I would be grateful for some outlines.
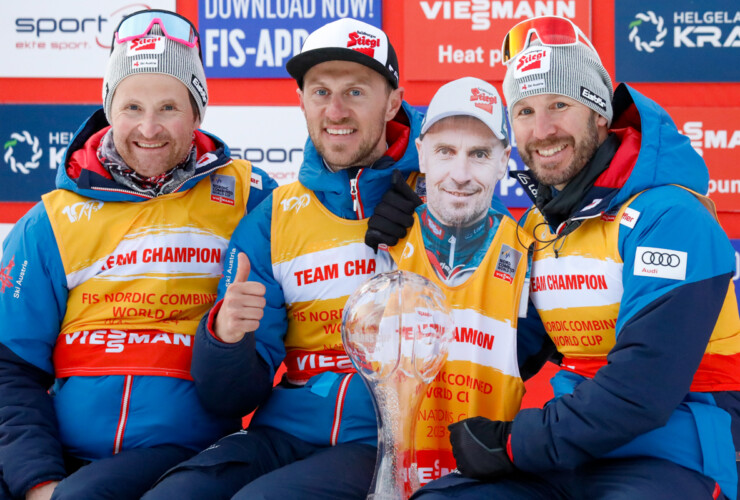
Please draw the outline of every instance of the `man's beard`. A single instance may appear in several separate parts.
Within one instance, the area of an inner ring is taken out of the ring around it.
[[[309,135],[317,151],[333,171],[337,171],[355,166],[368,166],[380,157],[374,153],[382,133],[382,126],[375,138],[366,138],[361,142],[354,152],[349,152],[350,145],[340,145],[330,146],[319,140],[323,126],[315,134],[309,129]]]
[[[596,122],[597,116],[594,112],[588,122],[585,136],[581,142],[576,144],[574,136],[560,137],[531,142],[519,151],[521,157],[539,183],[550,186],[556,186],[566,184],[576,176],[592,158],[599,146],[599,137]],[[573,157],[569,165],[563,171],[553,171],[535,165],[532,152],[538,149],[545,149],[552,146],[563,143],[563,139],[574,149]]]

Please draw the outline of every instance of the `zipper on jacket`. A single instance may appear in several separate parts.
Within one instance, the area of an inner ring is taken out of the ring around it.
[[[121,406],[118,425],[117,426],[113,449],[113,455],[118,454],[122,449],[124,433],[127,422],[130,404],[132,384],[133,382],[133,375],[126,375],[124,378],[124,384],[122,393]]]
[[[358,220],[364,219],[364,211],[362,207],[359,190],[357,186],[359,177],[364,169],[360,168],[355,171],[354,177],[350,172],[348,172],[350,187],[350,194],[352,199],[353,205],[353,210],[356,215]]]

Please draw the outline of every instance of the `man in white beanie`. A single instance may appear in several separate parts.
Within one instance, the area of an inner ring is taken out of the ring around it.
[[[491,207],[495,185],[506,174],[510,151],[504,107],[498,92],[491,84],[477,78],[467,77],[445,84],[437,91],[428,108],[417,144],[421,172],[425,174],[427,202],[416,209],[411,232],[388,251],[399,269],[411,271],[428,278],[443,290],[452,309],[456,333],[448,358],[421,404],[415,443],[419,484],[424,484],[456,468],[446,424],[474,416],[505,420],[513,419],[519,409],[524,391],[523,375],[518,366],[517,348],[530,345],[522,338],[516,339],[519,319],[527,313],[528,297],[527,279],[529,236],[517,234],[518,226],[513,219]]]
[[[522,225],[525,233],[536,240],[530,292],[549,338],[562,356],[561,370],[552,380],[555,398],[542,409],[523,409],[512,419],[473,418],[450,425],[452,447],[459,471],[421,489],[417,498],[692,498],[737,498],[737,457],[740,417],[740,323],[732,280],[735,265],[733,251],[716,218],[712,202],[702,195],[708,188],[708,168],[663,109],[625,84],[612,93],[612,83],[591,43],[573,23],[559,16],[528,19],[511,29],[502,49],[508,66],[503,88],[519,152],[530,170],[515,174],[535,202]]]
[[[231,161],[227,147],[215,137],[197,129],[209,103],[197,32],[188,20],[172,12],[147,10],[127,16],[117,28],[103,84],[103,106],[80,127],[58,168],[57,187],[17,223],[3,245],[2,264],[5,273],[0,302],[0,497],[18,499],[137,499],[169,468],[196,453],[219,437],[239,428],[240,419],[220,416],[203,408],[190,375],[192,345],[198,322],[214,301],[228,240],[240,219],[270,193],[276,183],[246,161]]]

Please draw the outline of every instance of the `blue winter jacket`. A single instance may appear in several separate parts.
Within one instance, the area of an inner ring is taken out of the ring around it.
[[[734,253],[725,233],[712,215],[688,189],[701,194],[707,193],[709,177],[706,165],[661,107],[624,84],[615,91],[613,129],[633,128],[640,138],[631,161],[610,165],[602,176],[611,178],[611,184],[597,182],[586,193],[563,227],[571,221],[613,214],[631,197],[642,192],[628,207],[640,214],[634,228],[620,224],[618,243],[623,265],[623,292],[616,325],[616,343],[606,358],[607,363],[590,379],[563,369],[552,381],[556,397],[542,409],[523,409],[514,420],[511,437],[511,455],[516,466],[528,472],[575,468],[605,456],[659,456],[700,471],[704,466],[731,499],[736,493],[735,450],[740,449],[740,399],[735,380],[725,380],[725,386],[715,392],[693,393],[689,390],[726,297],[735,266]],[[633,273],[638,247],[682,250],[688,255],[687,275],[682,280],[639,276]],[[680,428],[688,411],[696,420],[705,455],[696,457],[697,445]],[[531,179],[525,179],[524,187],[532,187]],[[735,443],[728,437],[731,426]]]
[[[63,452],[88,461],[110,456],[121,409],[124,375],[55,378],[52,354],[67,307],[68,288],[59,248],[43,203],[38,203],[16,224],[4,243],[1,268],[6,268],[12,258],[16,264],[12,278],[19,279],[17,271],[23,262],[23,289],[33,293],[24,293],[13,299],[13,288],[3,288],[0,298],[0,471],[11,493],[19,497],[38,483],[66,478]],[[204,409],[198,399],[192,381],[160,376],[134,376],[130,398],[136,404],[130,408],[122,448],[138,448],[175,443],[197,451],[237,425],[238,421],[218,417]],[[57,172],[56,188],[72,191],[91,199],[109,202],[143,203],[148,201],[92,170],[83,170],[74,178],[69,176],[66,168],[73,153],[84,148],[89,138],[108,125],[102,109],[92,115],[76,133]],[[211,153],[217,159],[196,169],[196,175],[178,189],[184,192],[230,161],[228,148],[218,137],[207,135],[216,147]],[[277,186],[262,170],[253,168],[263,179],[262,188],[252,186],[247,207],[250,212]],[[85,451],[69,449],[65,444],[68,437],[73,442],[102,443]],[[65,423],[60,427],[76,436],[59,435],[57,421]]]

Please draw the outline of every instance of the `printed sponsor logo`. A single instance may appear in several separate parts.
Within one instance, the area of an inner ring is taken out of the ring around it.
[[[66,334],[64,337],[66,345],[96,345],[105,346],[105,353],[123,353],[127,345],[137,346],[144,344],[155,344],[159,343],[171,345],[181,345],[185,347],[191,347],[192,341],[192,336],[187,334],[160,332],[160,333],[129,332],[118,330],[106,330],[84,331],[79,331]],[[139,313],[139,309],[133,307],[134,311],[130,316],[135,316]]]
[[[604,99],[585,87],[581,87],[581,96],[586,99],[592,102],[601,108],[601,109],[606,110],[607,108],[606,102]]]
[[[502,245],[494,273],[494,277],[501,279],[509,283],[513,283],[514,277],[516,273],[517,267],[522,256],[522,253],[507,245]]]
[[[216,174],[211,174],[211,200],[220,203],[233,206],[235,202],[236,178],[231,176]]]
[[[6,164],[8,164],[14,173],[29,174],[31,170],[39,168],[39,160],[42,156],[43,152],[40,146],[38,137],[32,136],[29,132],[24,130],[20,133],[14,132],[10,134],[10,139],[4,143],[4,153],[3,158]],[[15,147],[26,143],[26,148],[31,150],[30,157],[24,162],[16,160]]]
[[[202,167],[207,165],[213,162],[219,158],[214,154],[209,152],[204,154],[198,159],[197,163],[197,167]]]
[[[414,255],[415,251],[414,245],[410,242],[407,242],[405,246],[402,254],[402,258],[405,259],[411,258]]]
[[[687,262],[687,253],[675,250],[649,247],[637,247],[636,251],[634,267],[634,275],[655,277],[679,280],[685,280],[686,276]]]
[[[150,36],[131,40],[128,45],[127,50],[127,56],[132,56],[140,54],[160,54],[164,52],[165,44],[165,38],[162,36]]]
[[[640,212],[629,207],[625,209],[625,210],[619,223],[630,228],[634,228],[635,225],[640,215]]]
[[[652,11],[646,11],[646,13],[639,13],[635,15],[635,20],[630,23],[628,27],[629,31],[628,40],[635,45],[636,50],[651,53],[657,48],[662,47],[668,31],[664,24],[664,20],[662,16],[658,16]],[[648,36],[641,37],[639,33],[640,28],[643,23],[649,23],[654,26],[652,40],[647,41]]]
[[[252,172],[250,178],[250,182],[251,186],[256,188],[257,189],[261,190],[263,186],[262,177],[261,175],[256,173]]]
[[[550,69],[551,57],[551,47],[538,47],[534,48],[530,48],[516,59],[515,77],[519,78],[533,74],[547,73]]]
[[[545,87],[545,80],[541,79],[531,81],[527,82],[522,82],[520,85],[520,91],[524,92],[537,90]]]
[[[205,88],[200,81],[195,75],[192,75],[191,82],[193,86],[198,92],[200,96],[203,107],[207,104],[208,99],[207,94]]]
[[[0,270],[0,284],[3,287],[0,289],[0,293],[4,293],[6,288],[13,288],[13,280],[10,274],[10,272],[14,266],[14,255],[8,264]]]
[[[491,114],[493,113],[493,105],[498,103],[498,100],[496,96],[491,94],[484,89],[476,88],[471,88],[470,102],[473,102],[475,107],[479,108]]]
[[[140,59],[132,61],[132,68],[136,69],[145,68],[158,68],[158,61],[155,59]]]
[[[375,48],[380,48],[381,41],[377,36],[361,31],[357,31],[349,34],[349,39],[346,46],[354,50],[362,53],[374,58]]]
[[[293,210],[297,213],[303,208],[308,206],[310,203],[310,197],[308,194],[304,194],[299,197],[292,197],[281,201],[281,204],[284,211],[288,211]]]
[[[690,139],[692,146],[702,157],[705,149],[733,149],[740,146],[740,129],[735,130],[729,129],[710,129],[704,130],[704,121],[686,121],[680,131]]]
[[[434,222],[429,216],[425,217],[425,221],[427,226],[437,238],[441,238],[444,236],[442,228]]]
[[[80,202],[64,207],[62,211],[69,219],[70,223],[74,223],[80,220],[84,217],[89,221],[93,213],[99,210],[104,206],[104,202],[97,200],[89,200],[84,202]]]

